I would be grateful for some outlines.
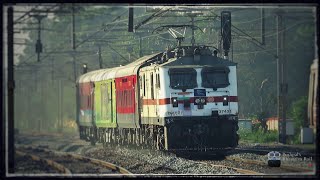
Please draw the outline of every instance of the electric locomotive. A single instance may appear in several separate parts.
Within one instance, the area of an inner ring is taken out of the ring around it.
[[[177,48],[143,57],[127,65],[119,67],[94,71],[81,75],[77,81],[77,122],[81,139],[89,140],[93,143],[98,142],[105,144],[130,144],[138,146],[145,146],[165,150],[207,150],[219,148],[232,148],[237,146],[239,137],[237,133],[238,127],[238,107],[237,86],[236,63],[230,61],[217,56],[217,51],[208,46],[178,46]]]

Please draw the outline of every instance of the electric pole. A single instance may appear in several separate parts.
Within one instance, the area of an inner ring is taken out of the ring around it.
[[[58,131],[60,134],[62,130],[61,127],[61,81],[59,78],[58,85],[58,122],[57,129],[58,127]]]
[[[133,8],[130,4],[129,8],[128,21],[128,32],[133,32],[134,31],[133,22],[134,16],[133,18],[134,15]]]
[[[13,45],[14,40],[13,13],[13,7],[8,7],[7,12],[7,49],[8,53],[7,57],[8,73],[7,87],[8,97],[8,106],[7,108],[8,114],[7,113],[8,132],[8,142],[8,169],[9,173],[14,173],[14,169],[15,165],[14,160],[15,155],[14,138],[14,85],[14,43]]]
[[[75,38],[76,38],[75,31],[75,8],[73,3],[72,6],[72,47],[73,51],[72,55],[73,59],[73,63],[74,77],[74,83],[76,84],[77,75],[76,68],[76,59],[75,57],[76,53]]]
[[[139,56],[142,57],[143,56],[142,51],[142,37],[140,33],[139,36]]]
[[[192,32],[192,37],[191,41],[192,47],[193,47],[195,43],[194,30],[194,16],[191,16],[192,28],[191,26]]]
[[[222,11],[221,14],[221,28],[222,44],[224,52],[224,59],[228,59],[228,54],[230,49],[231,41],[231,12],[227,11]]]
[[[54,83],[54,61],[53,57],[50,58],[51,62],[51,76],[52,86]]]
[[[37,19],[38,21],[38,39],[36,45],[37,61],[40,62],[40,53],[42,53],[42,49],[41,36],[41,20],[47,16],[43,15],[30,15],[30,17],[33,17]]]
[[[261,45],[265,45],[265,13],[264,8],[261,8]]]
[[[34,67],[33,75],[34,77],[34,91],[37,92],[38,90],[38,71],[37,67]]]
[[[101,46],[102,45],[98,44],[98,48],[99,62],[99,66],[101,70],[103,67],[102,61],[101,50]]]
[[[277,22],[277,78],[278,84],[277,88],[278,92],[278,116],[279,142],[280,142],[284,144],[286,143],[286,97],[288,88],[286,74],[286,61],[285,54],[284,39],[285,35],[284,30],[283,16],[283,12],[279,11],[276,12]]]

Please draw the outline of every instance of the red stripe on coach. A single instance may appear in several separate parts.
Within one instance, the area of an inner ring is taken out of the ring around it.
[[[170,99],[171,98],[165,98],[163,99],[153,99],[155,100],[149,99],[143,99],[143,105],[157,105],[157,100],[160,106],[161,105],[171,104]],[[221,96],[208,96],[207,98],[206,96],[207,103],[223,102],[223,97]],[[236,96],[228,96],[229,100],[229,102],[238,102],[238,97]],[[194,103],[194,97],[190,97],[190,103]],[[184,101],[183,100],[179,100],[178,103],[184,103]]]

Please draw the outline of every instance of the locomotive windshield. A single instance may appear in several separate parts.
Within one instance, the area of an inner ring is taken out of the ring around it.
[[[169,68],[170,83],[170,87],[173,89],[191,89],[197,87],[196,74],[197,76],[196,70],[192,68],[171,68],[170,70]]]
[[[202,73],[201,71],[202,79],[202,86],[206,88],[223,88],[228,86],[229,84],[228,73],[230,72],[229,68],[225,67],[213,67],[209,68],[203,68]]]

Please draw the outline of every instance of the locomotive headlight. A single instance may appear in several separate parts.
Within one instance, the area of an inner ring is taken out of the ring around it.
[[[173,97],[172,96],[171,101],[173,107],[178,107],[178,102],[177,97]]]
[[[202,104],[206,104],[204,103],[206,102],[204,98],[203,98],[200,100]]]
[[[205,105],[206,103],[206,98],[204,97],[196,97],[194,103],[196,105]]]
[[[223,96],[223,106],[228,106],[228,96]]]

